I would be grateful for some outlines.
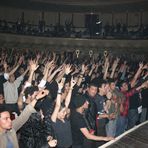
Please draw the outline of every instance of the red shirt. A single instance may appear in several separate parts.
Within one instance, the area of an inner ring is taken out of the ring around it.
[[[129,98],[134,95],[132,94],[135,94],[136,90],[136,89],[133,89],[128,92],[122,92],[125,96],[126,98],[123,104],[124,111],[119,114],[122,116],[127,116],[128,115],[129,105]]]

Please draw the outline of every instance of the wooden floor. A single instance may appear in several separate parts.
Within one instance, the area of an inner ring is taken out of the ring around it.
[[[120,136],[115,139],[116,140],[111,141],[100,147],[98,148],[148,148],[148,121],[147,121],[143,123],[126,132]]]

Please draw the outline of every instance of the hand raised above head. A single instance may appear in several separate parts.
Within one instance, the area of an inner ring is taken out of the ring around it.
[[[76,83],[76,82],[73,78],[72,76],[70,86],[72,89]]]
[[[49,90],[45,89],[43,90],[41,90],[37,92],[36,98],[37,100],[41,99],[49,94]]]
[[[58,86],[58,89],[62,90],[61,89],[63,88],[65,80],[65,78],[61,78],[63,79],[59,82],[57,82]]]
[[[38,65],[37,64],[34,60],[30,60],[29,62],[30,70],[32,71],[34,71],[40,66]]]
[[[68,64],[65,66],[65,74],[68,75],[72,70],[72,65]]]
[[[21,56],[19,59],[18,64],[21,65],[24,59],[24,56]]]
[[[142,69],[143,67],[143,62],[140,62],[139,64],[139,68]]]

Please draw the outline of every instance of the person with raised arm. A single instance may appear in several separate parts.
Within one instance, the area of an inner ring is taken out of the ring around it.
[[[73,78],[71,79],[70,86],[68,93],[65,99],[65,100],[62,101],[61,98],[62,91],[64,84],[65,78],[62,78],[61,82],[59,83],[58,84],[58,91],[56,101],[55,108],[52,115],[51,114],[52,125],[54,129],[55,133],[57,137],[58,144],[57,145],[58,148],[67,148],[71,146],[72,144],[71,126],[70,124],[69,115],[70,111],[68,107],[71,99],[72,90],[74,86],[76,83],[73,79]]]
[[[31,114],[35,112],[35,111],[34,107],[38,100],[42,98],[46,95],[47,95],[46,91],[42,90],[37,94],[31,103],[27,105],[21,114],[16,119],[12,121],[10,117],[10,114],[6,107],[4,105],[1,109],[0,107],[0,144],[1,148],[12,147],[19,148],[16,133],[23,125],[29,118]]]

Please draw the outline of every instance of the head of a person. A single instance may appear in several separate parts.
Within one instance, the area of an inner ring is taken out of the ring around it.
[[[70,83],[71,82],[66,82],[64,86],[64,91],[68,92],[69,91]]]
[[[26,88],[24,93],[25,95],[26,100],[29,100],[29,102],[33,100],[35,96],[38,91],[39,90],[37,86],[30,86],[32,87],[28,87]]]
[[[19,73],[21,76],[24,72],[24,69],[25,68],[21,67],[19,69]]]
[[[118,100],[118,96],[115,91],[112,91],[112,95],[111,99],[115,102],[119,101]]]
[[[95,97],[96,93],[97,95],[98,88],[96,84],[94,83],[90,83],[87,89],[87,92],[90,97]]]
[[[15,75],[13,74],[12,73],[9,77],[9,82],[12,83],[15,81]]]
[[[9,130],[12,128],[12,120],[11,120],[9,111],[7,110],[5,106],[2,106],[0,109],[0,131],[4,131]]]
[[[121,81],[119,85],[121,91],[124,92],[128,91],[128,85],[126,81]]]
[[[69,109],[64,106],[66,105],[61,104],[60,111],[59,109],[58,115],[59,116],[57,116],[59,120],[64,120],[66,116],[68,113]]]
[[[109,90],[109,83],[108,83],[104,80],[100,80],[98,84],[99,94],[104,95],[106,95]]]
[[[111,89],[112,91],[115,90],[116,86],[115,80],[114,79],[110,79],[109,82],[110,91]]]
[[[4,102],[4,97],[2,93],[0,93],[0,104],[3,104]]]
[[[84,96],[80,95],[77,95],[74,99],[74,107],[77,109],[82,108],[80,109],[84,110],[88,109],[89,105],[89,103]]]
[[[70,87],[70,83],[71,77],[67,76],[69,77],[66,77],[65,83],[63,88],[63,92],[67,92],[68,93]]]
[[[90,70],[88,66],[87,65],[84,75],[88,75]]]

